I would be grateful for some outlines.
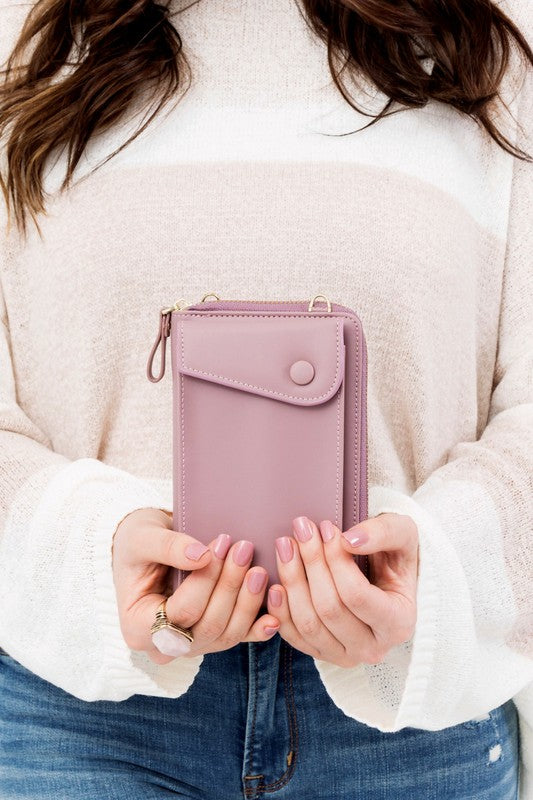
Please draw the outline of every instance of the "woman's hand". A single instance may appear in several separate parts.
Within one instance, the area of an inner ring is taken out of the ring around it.
[[[167,601],[166,612],[169,620],[183,627],[191,627],[194,638],[190,651],[182,656],[189,657],[230,648],[242,641],[265,641],[278,630],[279,622],[275,615],[264,614],[255,620],[264,596],[267,580],[266,570],[259,566],[248,570],[253,554],[253,544],[243,539],[231,545],[230,535],[222,534],[205,546],[193,537],[172,530],[172,517],[161,509],[143,508],[130,513],[118,525],[113,538],[113,576],[117,597],[121,629],[125,641],[131,649],[145,651],[156,664],[166,664],[182,653],[183,638],[177,634],[176,649],[164,655],[152,644],[150,629],[158,606],[167,595],[169,566],[191,571]]]
[[[281,583],[271,586],[268,596],[268,610],[280,619],[280,635],[297,649],[315,658],[345,667],[355,666],[360,663],[375,664],[381,661],[390,648],[410,639],[414,632],[416,619],[416,593],[418,566],[418,531],[415,523],[409,516],[392,513],[384,513],[360,523],[344,533],[327,519],[320,523],[320,531],[315,523],[306,517],[299,517],[292,521],[296,538],[282,537],[276,540],[278,570]],[[369,554],[371,583],[364,575],[352,557],[356,554]]]

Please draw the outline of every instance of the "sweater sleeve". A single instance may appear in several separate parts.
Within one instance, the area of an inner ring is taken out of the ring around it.
[[[183,694],[192,684],[203,658],[177,659],[164,665],[155,665],[145,653],[128,649],[121,632],[112,571],[111,543],[117,524],[131,511],[145,507],[164,508],[164,499],[151,483],[91,457],[71,460],[54,451],[46,435],[17,403],[17,390],[10,352],[10,339],[7,315],[0,288],[0,646],[29,670],[82,700],[122,700],[136,693],[174,697]]]
[[[351,717],[387,732],[410,726],[433,730],[452,726],[495,708],[533,683],[533,644],[532,621],[533,595],[533,243],[533,164],[514,158],[497,352],[488,422],[478,440],[458,442],[448,452],[446,463],[434,471],[411,496],[391,486],[370,486],[369,517],[388,511],[412,516],[419,529],[419,569],[416,630],[410,642],[394,647],[380,664],[344,668],[319,660],[314,660],[322,681],[335,704]],[[533,94],[530,68],[518,96],[518,120],[523,130],[515,139],[528,154],[532,154]]]

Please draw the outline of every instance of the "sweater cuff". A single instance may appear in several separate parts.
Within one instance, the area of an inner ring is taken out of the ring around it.
[[[122,700],[134,694],[140,694],[175,698],[186,692],[193,683],[204,657],[178,658],[164,665],[156,665],[144,652],[130,650],[122,636],[112,569],[112,540],[117,527],[127,514],[142,508],[156,508],[172,513],[159,493],[147,486],[145,482],[117,477],[119,485],[109,484],[109,502],[102,502],[100,518],[95,530],[95,579],[97,620],[102,633],[105,658],[95,689],[95,699]]]
[[[346,715],[385,732],[393,732],[409,725],[423,727],[424,703],[434,661],[439,598],[437,589],[438,585],[435,566],[437,562],[431,552],[435,544],[429,540],[440,535],[434,520],[410,497],[387,487],[374,486],[369,489],[369,517],[388,512],[409,515],[417,524],[419,535],[419,572],[417,586],[417,619],[415,631],[410,641],[396,646],[389,651],[382,662],[372,665],[360,664],[350,669],[314,658],[315,665],[326,690],[333,701]],[[441,538],[440,546],[447,544]]]
[[[122,635],[112,568],[112,540],[118,524],[129,512],[146,507],[169,511],[166,500],[153,481],[145,480],[93,458],[81,458],[58,468],[48,468],[33,475],[20,489],[12,505],[12,512],[3,534],[4,558],[0,563],[4,585],[16,590],[4,591],[0,580],[0,593],[3,617],[0,621],[0,641],[5,650],[30,671],[81,700],[122,700],[136,694],[177,698],[190,688],[204,656],[177,658],[164,665],[154,664],[145,652],[130,650]],[[27,624],[17,628],[6,621],[18,618],[26,619]],[[19,554],[16,559],[7,557],[10,552]],[[36,605],[35,594],[41,599]]]

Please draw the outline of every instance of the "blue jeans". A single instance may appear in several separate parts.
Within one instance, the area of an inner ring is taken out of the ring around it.
[[[519,738],[516,709],[511,700],[492,711],[487,719],[467,722],[437,732],[410,728],[387,734],[347,717],[328,697],[311,658],[292,648],[277,635],[265,643],[242,643],[229,650],[206,656],[191,688],[177,699],[135,695],[124,701],[82,701],[33,674],[7,654],[0,655],[0,800],[153,800],[172,797],[217,800],[233,800],[273,796],[281,800],[481,800],[517,800]]]

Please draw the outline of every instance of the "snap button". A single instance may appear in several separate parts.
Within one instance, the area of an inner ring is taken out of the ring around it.
[[[301,359],[300,361],[294,362],[290,368],[290,377],[296,384],[303,385],[308,384],[314,377],[315,371],[313,365],[309,362]]]

